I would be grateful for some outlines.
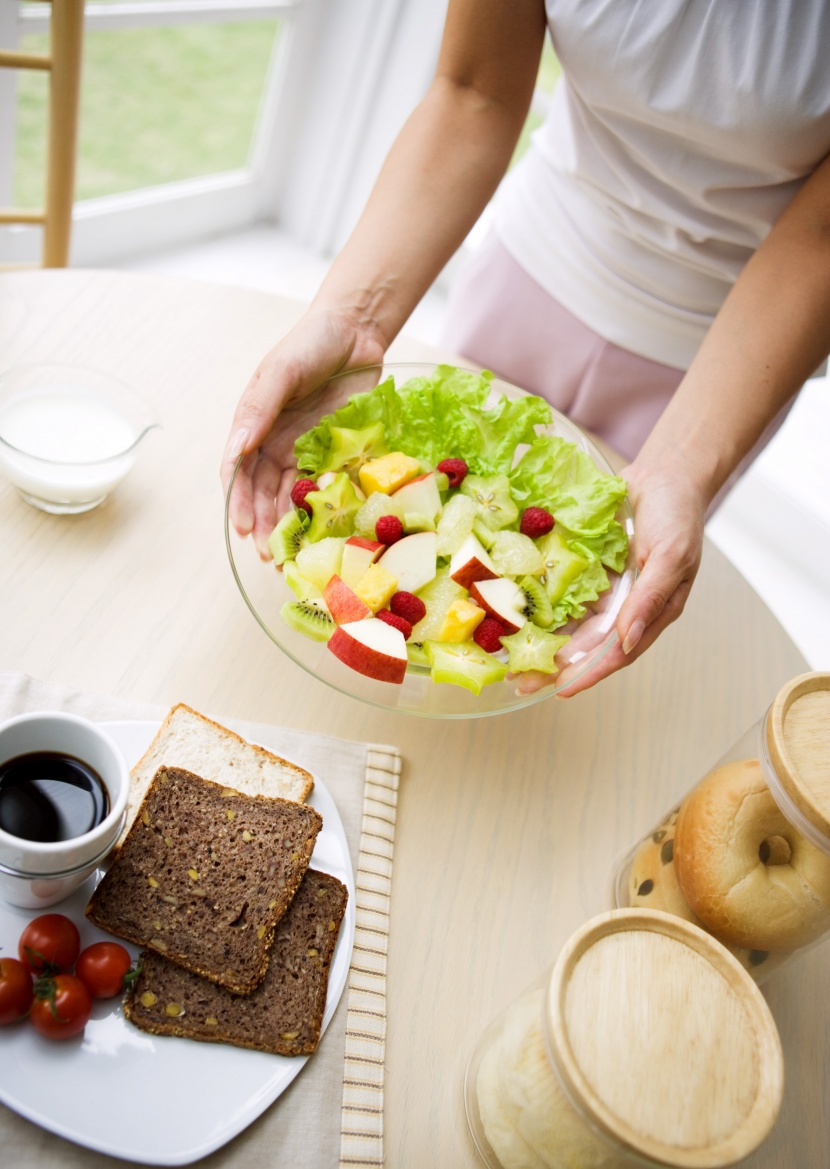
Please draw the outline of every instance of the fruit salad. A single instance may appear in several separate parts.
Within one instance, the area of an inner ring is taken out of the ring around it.
[[[616,517],[627,490],[622,478],[602,473],[583,450],[559,436],[539,432],[553,421],[551,407],[538,396],[491,399],[492,375],[438,365],[430,376],[413,377],[398,387],[391,375],[369,392],[359,393],[295,441],[298,476],[292,491],[293,509],[281,518],[269,539],[273,558],[297,599],[284,603],[280,616],[293,630],[323,642],[348,667],[379,681],[400,685],[408,672],[429,673],[434,682],[458,684],[479,695],[483,686],[526,671],[556,674],[558,653],[590,606],[610,585],[609,573],[623,572],[629,548],[625,529]]]

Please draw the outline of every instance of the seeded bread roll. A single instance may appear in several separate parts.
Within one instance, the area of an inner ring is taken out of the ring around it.
[[[263,795],[303,802],[313,789],[313,778],[309,772],[260,747],[253,745],[230,730],[183,704],[178,704],[170,710],[146,752],[132,769],[126,823],[115,847],[120,847],[155,774],[161,766],[181,768],[218,783],[235,788],[249,795]]]
[[[175,767],[156,773],[135,822],[86,909],[87,916],[104,930],[165,955],[173,962],[239,993],[249,993],[265,975],[274,927],[288,907],[304,875],[323,819],[308,805],[260,796],[247,796]]]
[[[655,909],[670,913],[692,922],[701,928],[707,929],[703,922],[695,915],[684,898],[677,879],[674,863],[674,841],[678,812],[674,812],[639,846],[633,860],[629,877],[629,902],[630,907]],[[723,941],[726,947],[758,983],[763,981],[790,955],[765,950],[734,946]]]
[[[633,860],[629,877],[629,903],[630,907],[662,910],[680,917],[704,928],[703,924],[690,909],[678,884],[673,862],[675,829],[678,812],[674,812],[640,845]]]
[[[327,994],[329,972],[348,897],[347,888],[333,876],[309,868],[286,914],[277,925],[267,973],[261,984],[250,995],[238,995],[186,971],[147,949],[141,955],[141,974],[124,1002],[125,1016],[143,1031],[235,1045],[283,1055],[311,1054],[319,1042]]]
[[[720,941],[758,951],[792,951],[815,941],[830,928],[830,858],[807,839],[785,818],[768,787],[762,766],[756,758],[727,763],[709,774],[687,797],[680,808],[675,833],[674,862],[678,883],[690,907]]]

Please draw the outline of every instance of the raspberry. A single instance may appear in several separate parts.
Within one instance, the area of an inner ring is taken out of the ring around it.
[[[403,617],[392,612],[386,609],[382,609],[377,612],[376,616],[387,624],[399,630],[403,635],[405,640],[408,640],[412,632],[412,626],[410,622]]]
[[[377,520],[375,530],[377,539],[387,545],[391,545],[400,539],[403,534],[403,524],[399,517],[391,514],[382,516]]]
[[[392,613],[404,619],[414,626],[426,615],[426,605],[420,598],[411,593],[404,591],[398,591],[390,598],[389,607]]]
[[[449,482],[449,487],[453,489],[459,487],[461,483],[468,473],[468,467],[465,461],[459,458],[448,458],[438,464],[437,470],[447,475]]]
[[[489,653],[497,653],[503,648],[500,641],[500,637],[507,635],[507,629],[494,617],[485,617],[476,628],[473,634],[474,641],[484,650]]]
[[[555,522],[554,518],[547,510],[537,507],[529,507],[523,511],[520,527],[520,533],[531,538],[537,538],[547,534],[553,529]]]
[[[290,498],[297,508],[302,508],[310,515],[312,511],[309,505],[305,503],[305,498],[310,492],[320,490],[317,484],[314,480],[307,478],[301,478],[296,481],[293,486],[290,494]]]

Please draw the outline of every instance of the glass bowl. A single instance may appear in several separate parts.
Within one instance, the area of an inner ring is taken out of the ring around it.
[[[402,684],[381,681],[362,675],[339,660],[327,647],[327,642],[315,641],[289,627],[279,613],[284,602],[297,600],[280,570],[261,559],[251,538],[240,538],[229,521],[229,503],[239,463],[229,486],[225,508],[225,539],[231,568],[245,603],[264,632],[282,652],[316,678],[344,694],[384,709],[435,718],[474,718],[515,710],[543,701],[570,686],[595,666],[617,641],[616,617],[636,578],[633,544],[633,514],[626,498],[615,515],[628,534],[628,556],[623,570],[618,573],[607,571],[611,586],[592,604],[587,604],[585,616],[555,631],[572,635],[556,656],[559,672],[540,688],[527,693],[519,693],[516,674],[483,687],[478,695],[458,684],[433,682],[429,667],[409,663]],[[343,404],[356,392],[363,392],[391,375],[397,388],[414,377],[428,377],[438,369],[437,365],[393,363],[350,371],[333,378],[314,395],[314,407],[305,414],[308,427]],[[552,409],[552,424],[535,430],[567,440],[587,455],[603,474],[615,474],[595,444],[569,419]],[[488,406],[503,396],[513,400],[526,392],[494,376]],[[447,454],[463,457],[463,452],[453,451]]]
[[[140,443],[151,429],[159,425],[150,415],[146,406],[128,386],[104,372],[61,364],[36,364],[13,367],[0,376],[0,467],[27,503],[53,514],[78,514],[98,506],[133,467]]]

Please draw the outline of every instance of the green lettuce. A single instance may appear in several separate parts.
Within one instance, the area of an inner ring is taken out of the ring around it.
[[[331,444],[331,426],[360,429],[380,420],[384,426],[384,438],[389,450],[399,450],[432,468],[447,457],[463,457],[473,473],[485,475],[510,472],[517,447],[534,443],[537,425],[549,424],[553,415],[544,399],[528,395],[513,400],[502,396],[493,406],[487,406],[493,374],[488,371],[478,374],[441,364],[430,376],[412,378],[397,389],[391,376],[370,391],[354,395],[347,404],[321,419],[317,425],[296,440],[294,451],[299,470],[315,475]]]
[[[550,625],[551,629],[559,628],[569,620],[581,618],[586,613],[585,604],[598,600],[599,594],[611,587],[608,575],[599,559],[595,558],[589,564],[569,585],[562,597],[553,606],[553,619]]]
[[[520,511],[535,505],[551,512],[565,544],[589,563],[554,604],[553,629],[585,614],[585,607],[611,586],[607,570],[622,572],[628,553],[628,536],[615,515],[627,492],[624,479],[601,472],[587,453],[561,437],[537,434],[536,427],[550,425],[553,415],[546,401],[536,396],[502,397],[488,407],[493,375],[487,371],[478,374],[443,364],[429,375],[410,379],[398,389],[391,375],[369,392],[359,393],[295,441],[295,453],[299,470],[316,475],[331,445],[331,426],[359,430],[381,421],[387,448],[415,457],[426,467],[434,467],[446,457],[463,457],[472,473],[486,476],[507,475],[514,500]],[[510,527],[518,529],[519,519]]]
[[[576,536],[592,539],[606,536],[613,524],[616,512],[626,493],[626,483],[621,477],[604,474],[598,469],[589,455],[570,442],[555,436],[537,436],[509,474],[513,497],[521,509],[531,506],[544,507],[555,516],[557,523]]]

